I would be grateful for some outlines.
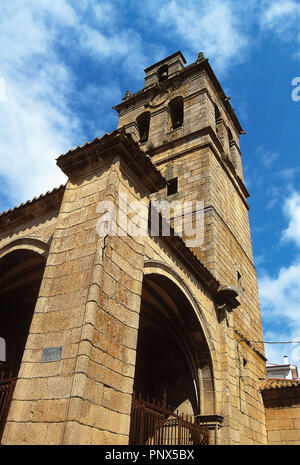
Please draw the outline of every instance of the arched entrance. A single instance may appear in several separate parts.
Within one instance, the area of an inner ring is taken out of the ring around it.
[[[145,274],[143,285],[135,373],[134,390],[136,398],[155,400],[161,403],[165,401],[176,414],[186,414],[193,418],[205,413],[214,413],[214,393],[212,377],[212,363],[209,348],[196,312],[188,298],[175,282],[162,274],[154,273]]]
[[[5,342],[5,361],[0,362],[0,440],[2,435],[12,396],[12,387],[18,375],[27,339],[45,267],[45,254],[42,255],[36,251],[31,249],[27,249],[24,245],[19,248],[15,245],[4,252],[0,250],[0,336]]]

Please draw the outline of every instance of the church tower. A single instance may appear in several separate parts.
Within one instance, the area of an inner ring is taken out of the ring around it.
[[[265,377],[265,360],[263,342],[263,338],[256,272],[253,260],[247,198],[249,194],[244,184],[244,180],[239,138],[245,133],[229,101],[230,97],[226,96],[207,59],[200,52],[195,62],[187,66],[183,54],[179,51],[145,69],[145,88],[133,94],[127,91],[121,103],[115,107],[119,116],[118,128],[124,127],[135,139],[168,181],[167,187],[157,193],[152,194],[152,200],[167,200],[182,203],[188,201],[204,201],[204,236],[201,244],[191,249],[226,290],[233,289],[238,293],[239,306],[233,313],[234,342],[238,355],[239,392],[244,392],[241,396],[237,394],[237,400],[243,412],[244,402],[254,406],[257,395],[257,387],[252,380]],[[170,219],[176,230],[176,207]],[[193,206],[192,223],[194,224],[195,208]],[[263,412],[260,404],[260,416],[263,423]]]
[[[168,186],[163,190],[153,195],[152,199],[166,199],[170,201],[185,201],[202,200],[204,204],[204,242],[193,250],[201,261],[220,282],[235,287],[239,294],[241,303],[236,318],[237,330],[249,340],[262,341],[262,331],[257,286],[256,272],[254,267],[248,213],[249,207],[247,201],[249,194],[244,184],[242,161],[239,140],[241,134],[245,134],[234,111],[229,102],[230,98],[226,96],[207,59],[201,52],[195,63],[185,67],[186,60],[180,51],[146,68],[145,88],[132,95],[127,91],[122,103],[114,107],[118,111],[119,119],[118,128],[124,127],[135,139],[168,181]],[[262,345],[258,345],[258,351],[262,351]]]
[[[0,444],[97,444],[124,445],[128,444],[179,445],[185,438],[189,444],[263,444],[267,442],[266,421],[261,389],[266,370],[256,272],[253,261],[247,199],[249,195],[244,183],[239,138],[244,132],[207,59],[200,53],[196,61],[188,66],[180,51],[145,69],[145,87],[132,95],[128,90],[121,103],[114,107],[119,116],[118,128],[111,133],[70,150],[57,158],[57,164],[67,177],[66,185],[0,214],[0,244],[1,296],[0,336],[7,342],[7,360],[0,368],[0,386],[6,393],[4,409],[0,404]],[[160,223],[153,221],[153,212],[161,207]],[[162,217],[170,221],[169,234],[164,233]],[[174,434],[173,443],[166,442],[172,426]]]

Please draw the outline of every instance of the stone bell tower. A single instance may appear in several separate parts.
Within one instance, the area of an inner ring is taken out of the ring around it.
[[[180,51],[147,68],[144,88],[133,94],[127,91],[123,101],[115,107],[119,115],[118,129],[59,156],[56,163],[68,178],[65,185],[0,215],[0,235],[1,305],[5,310],[0,319],[1,336],[7,340],[8,361],[13,363],[13,375],[0,379],[7,392],[5,414],[0,417],[0,444],[133,444],[138,429],[139,444],[147,443],[154,435],[150,428],[144,438],[136,421],[135,393],[147,397],[168,400],[168,412],[179,411],[208,426],[210,443],[227,444],[265,444],[267,438],[264,406],[261,391],[261,379],[266,377],[262,329],[255,268],[253,262],[247,200],[249,195],[244,185],[239,137],[244,132],[207,59],[201,53],[193,64],[188,65]],[[160,234],[166,222],[160,221],[159,234],[152,234],[152,205],[171,205],[169,218],[173,226],[170,234]],[[103,223],[113,224],[118,233],[101,229]],[[137,224],[143,225],[142,231],[135,233]],[[110,210],[109,221],[104,213],[106,208]],[[187,216],[182,206],[190,205]],[[199,240],[190,242],[193,233]]]
[[[124,127],[135,139],[168,181],[167,187],[151,196],[153,201],[163,199],[180,202],[202,200],[204,204],[204,236],[201,245],[193,248],[194,253],[224,287],[233,289],[238,293],[240,305],[233,313],[233,325],[239,358],[238,376],[245,392],[239,401],[242,412],[244,403],[252,405],[258,389],[253,380],[265,376],[264,344],[255,341],[263,340],[256,271],[253,262],[250,228],[248,214],[249,207],[247,201],[249,194],[244,184],[242,161],[239,141],[240,135],[245,133],[229,101],[230,97],[226,96],[207,59],[200,52],[195,62],[187,66],[183,54],[179,51],[164,59],[146,68],[145,85],[143,89],[133,94],[127,91],[121,103],[114,107],[119,115],[119,128]],[[262,403],[257,408],[259,419],[263,421],[263,412]],[[176,207],[170,221],[176,223]],[[191,227],[195,220],[191,214]]]

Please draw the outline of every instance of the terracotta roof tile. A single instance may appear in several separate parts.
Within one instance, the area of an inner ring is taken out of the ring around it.
[[[261,390],[279,389],[293,387],[299,387],[300,385],[300,379],[284,379],[274,378],[270,378],[268,379],[263,381],[263,382],[261,386]]]
[[[125,128],[119,128],[110,133],[106,133],[100,138],[96,138],[91,142],[87,142],[83,145],[70,150],[56,159],[57,164],[60,168],[69,178],[86,167],[96,166],[97,161],[113,154],[114,150],[118,148],[118,153],[126,164],[131,168],[144,184],[152,193],[163,188],[167,185],[167,181],[152,161],[148,154],[141,150],[139,144],[135,141],[130,133],[126,133]]]
[[[65,188],[65,184],[61,184],[59,187],[55,187],[53,190],[49,191],[46,192],[46,193],[27,201],[20,204],[6,211],[0,212],[0,216],[2,217],[3,216],[14,212],[19,209],[23,207],[25,207],[37,201],[41,200],[50,196],[56,192],[57,192]]]

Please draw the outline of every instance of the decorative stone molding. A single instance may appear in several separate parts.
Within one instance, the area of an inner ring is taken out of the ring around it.
[[[125,162],[127,167],[137,174],[143,184],[151,193],[166,187],[166,181],[151,161],[149,157],[140,149],[138,144],[133,139],[131,135],[126,133],[124,129],[114,130],[111,134],[106,134],[101,138],[96,138],[92,143],[88,142],[83,146],[79,146],[75,149],[68,152],[57,159],[57,164],[67,176],[76,178],[85,168],[92,171],[104,166],[105,162],[111,157],[119,157]]]
[[[219,415],[196,415],[195,418],[198,423],[203,424],[208,428],[211,433],[210,434],[210,444],[217,445],[219,441],[218,440],[218,432],[222,427],[223,420],[223,416]]]
[[[221,285],[218,290],[216,294],[216,302],[218,306],[218,307],[222,307],[226,305],[228,309],[232,310],[237,307],[240,306],[240,302],[236,299],[239,295],[237,288],[232,286],[227,286]]]
[[[49,211],[54,209],[58,209],[62,201],[62,199],[65,189],[65,185],[61,185],[61,186],[52,190],[33,199],[19,205],[14,208],[4,212],[0,216],[0,228],[15,227],[19,224],[37,217]]]

